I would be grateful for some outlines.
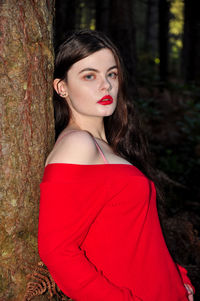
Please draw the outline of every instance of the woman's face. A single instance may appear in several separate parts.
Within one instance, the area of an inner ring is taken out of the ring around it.
[[[83,116],[92,117],[102,117],[112,115],[117,105],[118,85],[118,70],[115,58],[111,50],[105,48],[98,51],[79,61],[72,65],[67,74],[67,82],[62,81],[60,88],[62,89],[61,93],[65,93],[65,97],[72,112],[74,118]]]

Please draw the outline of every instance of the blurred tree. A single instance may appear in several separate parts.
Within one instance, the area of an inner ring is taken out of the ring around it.
[[[159,43],[160,63],[160,68],[159,73],[160,71],[160,77],[161,81],[166,81],[168,78],[168,72],[169,52],[169,19],[170,13],[169,15],[170,9],[170,1],[168,0],[159,0]]]
[[[88,28],[92,30],[96,29],[95,28],[95,13],[96,15],[95,6],[95,0],[78,0],[77,11],[76,29],[81,29]]]
[[[1,169],[0,178],[1,187],[0,236],[1,245],[0,260],[0,300],[6,300],[19,301],[23,300],[27,280],[26,276],[32,266],[39,260],[37,246],[37,229],[39,205],[39,185],[42,175],[46,156],[54,142],[54,126],[53,109],[51,101],[52,91],[53,58],[52,27],[54,8],[54,0],[31,1],[5,0],[0,2],[0,10],[1,64],[0,69],[1,77],[0,90],[1,88],[0,110],[2,114],[0,122],[1,137],[0,148]]]
[[[183,43],[182,66],[182,71],[186,82],[193,82],[200,83],[200,19],[199,15],[198,2],[194,0],[184,0],[185,5],[184,14],[184,32]]]
[[[145,48],[151,55],[155,57],[157,55],[158,49],[158,36],[157,32],[158,26],[158,0],[148,0],[147,2],[146,17],[145,36]]]
[[[110,0],[96,0],[96,30],[99,30],[104,32],[107,33],[109,29],[109,8]]]
[[[130,93],[133,94],[132,95],[136,93],[136,86],[135,82],[136,78],[136,38],[135,34],[134,13],[134,0],[110,0],[109,17],[109,32],[112,39],[118,47],[121,53],[128,73],[129,85],[131,89]]]
[[[76,29],[80,29],[89,28],[94,30],[95,28],[95,21],[96,23],[95,16],[96,12],[95,7],[95,0],[76,0],[72,1],[68,0],[56,0],[56,5],[55,30],[54,41],[55,39],[55,45],[59,45],[61,41],[65,38],[67,30],[68,31],[70,31]]]
[[[173,0],[171,1],[170,12],[170,18],[169,31],[170,51],[169,55],[170,65],[170,73],[174,76],[180,76],[181,55],[182,47],[183,25],[184,27],[184,4],[183,0]]]
[[[55,3],[55,17],[54,36],[54,43],[56,47],[64,38],[67,31],[75,29],[76,25],[76,10],[78,2],[78,0],[71,1],[69,0],[56,0]]]

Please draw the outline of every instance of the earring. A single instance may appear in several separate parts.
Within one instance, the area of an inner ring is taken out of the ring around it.
[[[62,97],[66,97],[66,93],[60,93],[58,94]]]

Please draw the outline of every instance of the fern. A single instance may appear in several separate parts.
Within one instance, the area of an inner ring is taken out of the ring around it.
[[[57,300],[64,301],[68,301],[72,300],[62,293],[62,292],[58,287],[54,281],[48,270],[42,262],[40,261],[34,269],[32,273],[27,275],[27,277],[29,280],[27,284],[24,300],[22,301],[29,301],[33,299],[36,296],[42,295],[46,293],[48,295],[48,299],[53,299],[51,298],[56,297]]]

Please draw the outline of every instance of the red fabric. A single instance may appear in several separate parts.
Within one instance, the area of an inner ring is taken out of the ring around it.
[[[184,284],[189,284],[192,288],[194,293],[195,293],[195,289],[190,280],[188,276],[187,275],[187,270],[183,267],[177,264],[178,269],[179,271]]]
[[[86,165],[64,164],[51,164],[46,167],[41,185],[38,244],[40,257],[46,265],[55,281],[63,292],[74,300],[81,301],[181,301],[187,301],[187,293],[177,268],[168,251],[161,230],[156,207],[156,196],[154,184],[150,181],[134,166],[122,164]]]

